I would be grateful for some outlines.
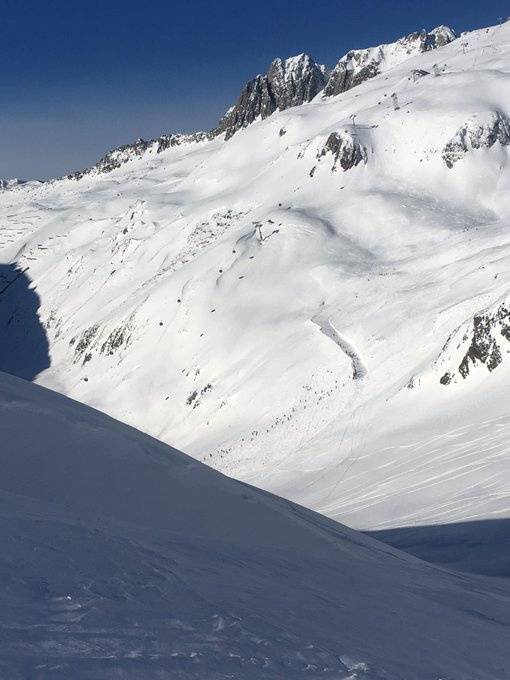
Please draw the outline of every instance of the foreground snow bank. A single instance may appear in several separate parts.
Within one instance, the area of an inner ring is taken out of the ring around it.
[[[150,437],[60,395],[0,373],[0,430],[2,434],[0,492],[0,526],[2,545],[0,604],[0,676],[12,679],[34,677],[42,679],[85,678],[367,678],[502,678],[508,658],[510,589],[484,578],[461,576],[435,568],[293,504],[227,478]]]

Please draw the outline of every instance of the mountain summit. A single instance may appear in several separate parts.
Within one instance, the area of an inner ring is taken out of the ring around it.
[[[274,60],[265,75],[258,75],[247,83],[235,105],[229,109],[218,125],[213,134],[220,134],[225,133],[225,139],[229,139],[240,128],[245,127],[259,118],[264,119],[271,115],[278,110],[284,110],[310,101],[323,89],[327,80],[328,72],[325,66],[316,64],[312,58],[306,53],[283,60],[279,58]]]

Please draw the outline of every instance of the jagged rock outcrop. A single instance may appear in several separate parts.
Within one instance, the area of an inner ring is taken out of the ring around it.
[[[124,145],[117,147],[106,154],[93,166],[89,168],[75,172],[67,176],[68,179],[78,180],[88,174],[107,173],[120,167],[127,162],[136,158],[139,158],[149,151],[154,151],[159,154],[166,149],[184,144],[195,143],[205,141],[211,137],[205,132],[197,132],[190,134],[179,134],[161,135],[160,137],[150,140],[138,139],[133,143]]]
[[[456,368],[451,368],[440,377],[440,384],[447,385],[454,381],[457,373],[465,380],[477,364],[484,364],[489,372],[493,371],[502,363],[504,354],[510,349],[510,326],[510,307],[505,303],[498,305],[494,311],[488,310],[474,316],[472,320],[453,333],[448,339],[442,351],[443,360],[441,364],[445,363],[444,358],[448,356],[447,363],[453,363],[454,359],[451,354],[462,357]]]
[[[398,64],[415,55],[443,46],[454,40],[456,36],[453,30],[445,26],[440,26],[429,32],[423,31],[413,33],[398,40],[394,43],[385,44],[372,48],[349,51],[337,64],[333,70],[324,89],[324,97],[333,96],[348,90],[377,75],[384,69]]]
[[[465,123],[443,149],[442,157],[448,168],[452,168],[456,162],[463,158],[468,151],[472,149],[489,148],[498,142],[503,146],[510,146],[510,119],[508,115],[497,111],[493,111],[483,114],[476,114]]]
[[[350,52],[335,66],[326,85],[323,93],[325,97],[334,96],[350,89],[375,76],[379,73],[379,63],[377,59],[368,61],[365,57],[364,51]]]
[[[449,27],[444,25],[440,25],[429,32],[425,34],[425,38],[423,48],[421,51],[427,51],[447,45],[458,37],[455,31]]]
[[[323,89],[328,76],[328,72],[325,66],[316,64],[308,54],[302,54],[285,60],[279,58],[273,61],[266,75],[258,75],[247,83],[235,105],[229,109],[219,123],[213,134],[218,135],[225,133],[225,138],[229,139],[240,129],[250,124],[260,117],[264,119],[278,110],[284,110],[310,101]]]
[[[330,153],[333,157],[332,173],[340,167],[344,172],[362,163],[367,163],[367,153],[365,148],[356,137],[346,130],[339,132],[332,132],[329,136],[324,146],[317,155],[319,161]]]
[[[494,315],[486,314],[473,317],[473,330],[469,347],[459,366],[459,372],[463,378],[467,377],[470,371],[470,367],[480,363],[484,363],[489,371],[494,370],[502,361],[502,353],[499,341],[501,336],[510,342],[510,312],[503,304]]]

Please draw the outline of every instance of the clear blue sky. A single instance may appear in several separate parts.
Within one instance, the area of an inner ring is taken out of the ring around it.
[[[317,60],[332,65],[349,49],[391,41],[406,33],[444,23],[460,31],[493,24],[510,13],[507,0],[412,0],[257,0],[253,2],[238,0],[102,0],[1,0],[0,37],[1,72],[0,141],[0,177],[48,178],[91,164],[108,149],[139,137],[152,137],[164,132],[209,129],[234,100],[246,79],[265,70],[273,57],[308,52]]]

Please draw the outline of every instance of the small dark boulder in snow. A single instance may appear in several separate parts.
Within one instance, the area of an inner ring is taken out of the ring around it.
[[[452,379],[452,377],[451,373],[447,372],[440,378],[440,383],[443,385],[447,385],[451,383]]]

